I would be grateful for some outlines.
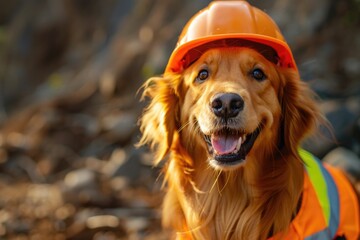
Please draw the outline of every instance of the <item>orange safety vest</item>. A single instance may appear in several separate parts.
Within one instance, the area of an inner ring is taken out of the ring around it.
[[[304,183],[303,196],[302,205],[299,212],[292,222],[283,239],[300,240],[328,240],[337,239],[357,240],[360,236],[360,221],[358,200],[355,191],[341,170],[335,168],[328,165],[322,165],[320,161],[310,153],[300,148],[299,154],[304,162],[306,171]]]

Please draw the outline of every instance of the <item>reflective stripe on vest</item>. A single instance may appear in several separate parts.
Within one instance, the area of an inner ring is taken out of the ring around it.
[[[305,237],[306,240],[316,240],[333,239],[338,229],[339,223],[340,212],[339,211],[339,198],[337,188],[333,179],[329,173],[324,167],[318,159],[308,152],[300,148],[299,153],[301,158],[304,162],[306,171],[307,171],[310,181],[315,190],[318,200],[322,208],[322,210],[327,226],[321,231]]]

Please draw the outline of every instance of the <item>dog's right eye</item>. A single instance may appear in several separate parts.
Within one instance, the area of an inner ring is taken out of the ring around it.
[[[262,81],[266,79],[266,75],[265,74],[261,69],[257,68],[251,71],[253,72],[250,73],[253,78],[258,81]]]
[[[199,73],[196,78],[196,81],[200,83],[203,82],[208,78],[209,74],[208,70],[204,69],[202,69]]]

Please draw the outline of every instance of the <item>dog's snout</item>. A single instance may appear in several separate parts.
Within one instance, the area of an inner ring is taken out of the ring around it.
[[[237,94],[233,93],[220,93],[215,95],[211,101],[211,108],[214,114],[219,117],[226,118],[232,118],[237,116],[239,112],[243,110],[244,104],[244,102],[241,96]]]

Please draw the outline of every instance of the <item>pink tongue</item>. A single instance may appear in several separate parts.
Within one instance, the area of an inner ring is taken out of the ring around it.
[[[235,135],[212,135],[211,138],[212,145],[216,153],[220,155],[228,154],[234,152],[235,148],[236,149],[239,139],[239,137]]]

